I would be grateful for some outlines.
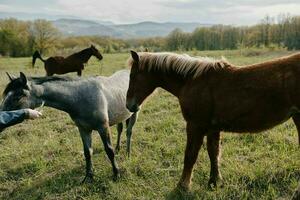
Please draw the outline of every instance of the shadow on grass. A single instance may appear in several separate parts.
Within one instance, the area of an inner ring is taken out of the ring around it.
[[[285,169],[279,170],[278,171],[274,173],[270,172],[268,173],[262,174],[254,178],[254,179],[246,176],[238,178],[240,183],[247,186],[246,187],[245,189],[251,193],[255,194],[256,197],[262,196],[269,191],[270,186],[271,186],[277,191],[277,195],[280,195],[276,198],[290,198],[291,196],[294,192],[294,188],[290,188],[291,184],[290,184],[292,180],[296,180],[294,181],[300,180],[300,170],[296,169],[297,170],[290,168],[289,169]]]
[[[34,175],[38,170],[39,172],[39,167],[34,163],[25,163],[24,166],[16,168],[9,169],[6,171],[6,175],[5,177],[1,177],[1,181],[3,181],[3,179],[7,179],[11,180],[18,181],[26,177],[28,177]]]
[[[174,189],[164,197],[166,198],[164,199],[169,200],[191,200],[196,199],[196,197],[195,193],[191,192],[184,191],[176,187],[175,189]]]
[[[291,187],[291,182],[292,184],[295,180],[297,183],[300,179],[300,170],[293,168],[288,168],[276,171],[264,173],[260,174],[255,177],[243,176],[237,177],[236,182],[232,184],[232,180],[228,182],[224,181],[220,183],[222,184],[216,188],[203,187],[192,192],[185,192],[180,190],[176,188],[166,195],[164,199],[171,200],[184,199],[188,200],[199,199],[275,199],[290,199],[294,195],[298,199],[300,195],[300,183],[299,186],[298,193],[296,192],[294,187]],[[239,185],[238,189],[233,185]]]
[[[88,183],[80,184],[84,177],[84,167],[80,167],[74,168],[68,171],[60,171],[51,176],[47,177],[41,177],[30,180],[26,182],[24,180],[20,187],[16,188],[5,196],[2,197],[5,199],[43,199],[49,197],[56,197],[63,196],[64,192],[70,198],[77,198],[78,196],[83,197],[88,196],[92,194],[100,194],[100,196],[108,194],[110,191],[111,174],[100,178],[96,176],[93,183]],[[17,180],[21,180],[23,177],[18,176]]]
[[[20,184],[20,187],[16,188],[9,194],[8,195],[6,199],[43,199],[46,195],[53,194],[60,194],[65,192],[71,189],[76,186],[80,185],[80,182],[77,177],[83,172],[82,168],[78,167],[66,172],[59,172],[56,174],[47,178],[42,178],[42,180],[39,179],[41,178],[36,178],[32,180],[32,183],[24,183]],[[22,177],[18,177],[18,179],[22,179]]]

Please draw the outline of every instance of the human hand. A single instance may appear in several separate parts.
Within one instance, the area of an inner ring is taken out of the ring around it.
[[[25,109],[26,115],[27,113],[27,118],[30,119],[35,119],[43,115],[42,114],[42,113],[36,110],[30,109]]]

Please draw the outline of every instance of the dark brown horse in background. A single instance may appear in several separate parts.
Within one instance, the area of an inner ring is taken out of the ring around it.
[[[262,63],[241,67],[237,67],[223,60],[216,61],[200,58],[193,58],[186,55],[182,55],[167,53],[137,53],[132,51],[132,58],[128,61],[131,69],[129,88],[127,94],[127,108],[132,112],[137,112],[140,106],[143,102],[157,87],[161,87],[176,96],[179,100],[183,116],[187,123],[187,141],[185,153],[183,173],[179,182],[178,186],[184,189],[189,189],[193,168],[197,158],[200,148],[203,143],[204,136],[207,136],[207,148],[210,160],[211,166],[209,185],[216,185],[221,176],[219,171],[220,131],[225,131],[242,133],[251,132],[251,133],[258,132],[271,128],[286,121],[292,117],[297,129],[300,142],[300,53]]]
[[[48,59],[44,60],[41,56],[39,52],[37,51],[33,54],[32,65],[33,67],[35,63],[37,58],[39,58],[44,64],[47,76],[51,76],[55,74],[63,74],[71,72],[77,72],[78,76],[81,76],[82,72],[84,68],[84,64],[87,63],[91,56],[95,56],[96,57],[101,61],[103,57],[95,46],[91,45],[91,47],[85,49],[79,52],[73,54],[65,58],[66,57],[59,56],[49,57]]]

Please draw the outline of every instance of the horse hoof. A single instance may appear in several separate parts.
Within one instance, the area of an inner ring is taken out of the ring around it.
[[[81,182],[81,184],[88,183],[92,183],[94,180],[93,175],[86,175],[85,177]]]
[[[215,182],[211,182],[209,181],[207,186],[208,190],[211,190],[212,191],[216,189],[217,188],[217,184]]]
[[[120,173],[116,173],[118,174],[114,174],[113,177],[113,181],[118,181],[120,178]]]
[[[216,177],[218,178],[210,178],[208,182],[208,188],[212,190],[218,187],[218,184],[221,180],[222,182],[222,180],[221,176]]]
[[[177,189],[182,192],[189,192],[190,190],[190,185],[185,184],[181,182],[180,181],[177,185]]]

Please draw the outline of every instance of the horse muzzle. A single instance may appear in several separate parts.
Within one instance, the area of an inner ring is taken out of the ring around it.
[[[138,104],[134,103],[127,102],[126,104],[126,108],[131,112],[138,112],[140,110],[140,106]]]

